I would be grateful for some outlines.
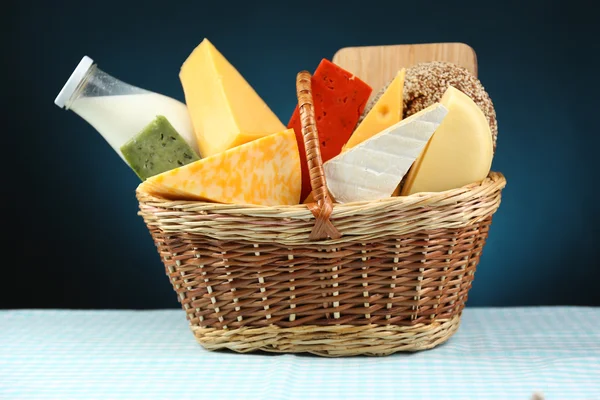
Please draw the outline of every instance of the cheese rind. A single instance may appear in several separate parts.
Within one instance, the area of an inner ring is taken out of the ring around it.
[[[422,151],[435,131],[447,114],[447,110],[442,104],[435,104],[399,122],[323,164],[328,187],[337,202],[342,203],[361,201],[371,201],[390,197],[406,173]]]
[[[339,154],[355,128],[359,118],[362,113],[372,91],[371,87],[357,77],[326,59],[322,59],[311,79],[311,85],[316,123],[320,142],[320,150],[323,163]],[[295,129],[301,159],[302,173],[302,191],[301,198],[305,199],[312,191],[302,132],[298,105],[297,105],[287,127]]]
[[[199,151],[202,157],[208,157],[221,152],[267,135],[285,130],[285,127],[263,100],[238,71],[215,47],[208,39],[204,39],[193,51],[182,65],[179,75],[186,101],[197,139]]]
[[[258,139],[223,152],[149,178],[141,185],[141,189],[151,194],[173,200],[195,200],[234,204],[248,204],[272,206],[298,204],[300,200],[301,178],[299,155],[295,135],[292,128],[284,131]]]
[[[352,134],[352,135],[341,151],[345,151],[357,145],[378,133],[402,120],[403,112],[403,89],[404,85],[405,69],[401,69],[385,91]]]
[[[426,149],[416,161],[407,175],[400,195],[407,195],[423,192],[438,192],[457,188],[472,183],[482,181],[489,173],[493,157],[493,144],[489,124],[483,112],[471,98],[456,88],[449,86],[439,102],[449,109],[448,114],[431,139]]]

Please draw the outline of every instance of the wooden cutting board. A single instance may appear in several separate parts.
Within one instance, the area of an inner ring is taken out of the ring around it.
[[[332,62],[354,74],[370,85],[373,89],[373,96],[396,75],[397,71],[403,67],[408,67],[420,62],[439,61],[448,61],[464,67],[477,77],[477,63],[475,51],[465,43],[430,43],[428,44],[413,44],[391,45],[347,47],[338,50],[333,57]]]

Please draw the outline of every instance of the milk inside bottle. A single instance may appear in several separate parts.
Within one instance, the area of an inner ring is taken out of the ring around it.
[[[121,81],[99,69],[90,57],[84,56],[55,100],[55,104],[60,107],[74,112],[95,128],[126,163],[121,147],[141,131],[158,116],[164,116],[193,150],[197,151],[196,139],[186,105],[179,101],[170,97],[134,86]]]

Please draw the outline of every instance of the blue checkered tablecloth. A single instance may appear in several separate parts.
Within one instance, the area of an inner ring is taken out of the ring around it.
[[[430,351],[381,357],[321,358],[312,355],[244,354],[205,351],[195,342],[182,310],[136,311],[5,310],[0,312],[0,399],[11,399],[286,399],[531,399],[535,392],[545,399],[600,399],[600,308],[572,307],[508,308],[466,308],[459,331],[445,344]]]

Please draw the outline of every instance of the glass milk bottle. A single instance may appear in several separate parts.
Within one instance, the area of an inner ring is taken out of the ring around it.
[[[186,105],[175,99],[125,83],[99,69],[90,57],[84,56],[56,98],[55,105],[73,111],[95,128],[127,164],[120,148],[124,144],[136,135],[159,114],[166,117],[173,127],[192,148],[197,151],[196,139]]]

